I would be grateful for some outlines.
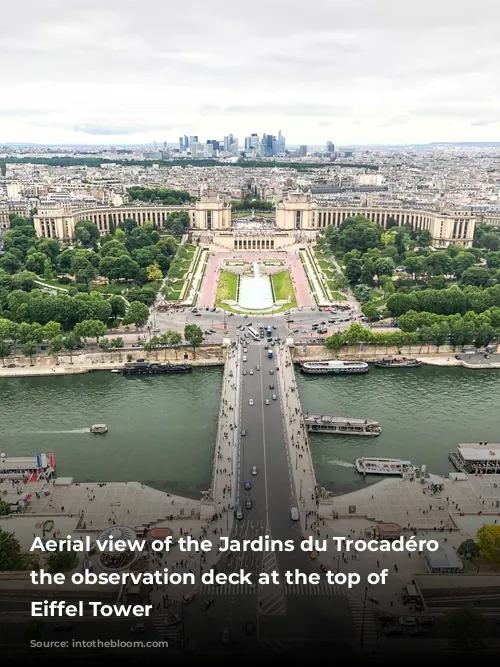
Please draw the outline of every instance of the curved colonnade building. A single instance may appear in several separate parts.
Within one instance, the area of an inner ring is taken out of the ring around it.
[[[187,211],[190,218],[190,230],[198,232],[204,242],[213,242],[233,250],[273,250],[298,242],[313,241],[329,224],[337,227],[348,217],[362,215],[385,228],[389,219],[395,220],[398,225],[409,225],[415,230],[429,230],[434,248],[444,248],[451,244],[472,245],[476,219],[466,211],[433,210],[391,206],[328,205],[315,200],[311,194],[288,194],[286,199],[276,205],[274,227],[266,229],[242,224],[232,226],[230,202],[218,195],[204,195],[194,203],[181,206],[127,205],[119,207],[99,207],[90,209],[68,210],[61,207],[50,207],[41,205],[33,220],[38,237],[57,238],[64,242],[72,242],[76,223],[85,220],[94,223],[102,234],[108,233],[127,219],[133,219],[139,226],[149,222],[161,228],[170,213]]]

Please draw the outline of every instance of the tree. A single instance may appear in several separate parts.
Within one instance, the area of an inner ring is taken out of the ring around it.
[[[63,573],[75,569],[78,563],[78,554],[71,550],[64,550],[52,553],[46,557],[46,565],[50,573]]]
[[[485,525],[477,531],[477,543],[482,555],[489,559],[497,561],[500,560],[500,525]]]
[[[376,305],[372,302],[367,302],[363,304],[362,309],[361,309],[364,316],[370,321],[377,321],[381,318],[381,314]]]
[[[11,507],[10,503],[0,500],[0,516],[6,516],[10,514],[11,512]]]
[[[112,348],[119,349],[123,348],[124,346],[124,340],[122,337],[119,337],[111,339],[111,344]]]
[[[59,357],[58,353],[62,350],[63,344],[63,339],[60,334],[49,341],[49,346],[50,354],[56,357],[56,365],[59,365]]]
[[[79,343],[79,338],[73,333],[71,333],[63,339],[63,348],[69,352],[70,358],[70,364],[72,364],[72,354],[77,347]]]
[[[148,280],[151,282],[158,280],[162,280],[163,276],[163,274],[158,264],[156,263],[155,263],[150,265],[146,268]]]
[[[75,224],[74,233],[75,239],[84,247],[89,248],[95,246],[100,236],[100,232],[96,225],[95,225],[89,221],[80,221]]]
[[[177,356],[177,348],[181,345],[182,341],[182,335],[178,332],[174,330],[169,330],[161,336],[162,343],[168,347],[172,347],[176,349],[176,358]],[[165,351],[165,360],[166,358],[166,349]]]
[[[110,316],[112,319],[123,318],[126,312],[126,302],[121,296],[115,295],[108,298],[108,303],[111,308],[111,314]]]
[[[15,537],[14,533],[12,533],[5,531],[0,528],[0,572],[5,571],[11,571],[24,569],[23,560],[20,543]]]
[[[140,327],[144,325],[147,321],[149,317],[149,308],[144,304],[137,301],[133,301],[128,308],[124,319],[123,320],[123,324],[135,324],[136,327]]]
[[[470,650],[478,647],[481,643],[481,632],[485,624],[485,620],[481,613],[474,607],[468,606],[454,609],[447,614],[444,619],[448,632],[448,638],[452,646],[458,649]]]
[[[477,266],[471,266],[462,273],[461,279],[461,283],[465,285],[484,286],[488,282],[490,278],[490,274],[488,270],[483,267]]]
[[[470,561],[478,559],[481,555],[481,551],[478,545],[473,539],[468,539],[461,543],[457,550],[457,553],[460,557]]]
[[[204,339],[204,335],[202,329],[196,325],[192,324],[186,324],[184,331],[184,337],[187,343],[191,345],[193,349],[193,356],[195,359],[196,353],[196,348],[202,344]]]
[[[5,366],[5,358],[6,358],[10,355],[12,348],[11,344],[4,340],[0,340],[0,357],[2,360],[2,365]]]
[[[325,342],[325,346],[329,349],[333,349],[337,355],[339,351],[343,346],[344,342],[343,338],[341,334],[337,332],[326,338]]]
[[[50,341],[61,334],[61,323],[53,321],[49,321],[43,327],[44,340]]]
[[[28,340],[23,346],[23,354],[28,357],[29,357],[30,361],[30,366],[33,366],[33,356],[36,354],[37,350],[37,344],[32,340]]]

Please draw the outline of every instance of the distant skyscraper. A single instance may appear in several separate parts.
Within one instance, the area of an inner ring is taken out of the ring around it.
[[[278,138],[276,144],[276,149],[275,154],[280,154],[280,155],[285,153],[285,139],[282,134],[280,129],[279,131],[278,136]]]
[[[307,153],[307,145],[300,145],[299,150],[299,156],[302,157],[306,157]]]
[[[234,140],[233,141],[233,136],[234,135],[230,134],[226,136],[224,136],[224,152],[230,152],[231,150],[231,146]]]
[[[185,146],[184,142],[183,137],[179,137],[179,148],[181,152],[184,150]],[[185,136],[184,139],[186,138]]]
[[[335,151],[335,147],[334,143],[331,140],[326,142],[326,151],[331,153],[332,155]]]
[[[187,135],[184,135],[184,148],[188,149],[190,145],[189,143],[189,139]]]

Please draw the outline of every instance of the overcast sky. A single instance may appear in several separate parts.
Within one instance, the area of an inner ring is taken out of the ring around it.
[[[176,142],[180,134],[198,134],[201,139],[217,139],[231,132],[241,140],[251,132],[276,134],[281,129],[288,143],[324,144],[328,139],[337,144],[396,143],[500,140],[500,0],[251,0],[42,0],[6,1],[0,26],[0,142],[75,143],[86,144]]]

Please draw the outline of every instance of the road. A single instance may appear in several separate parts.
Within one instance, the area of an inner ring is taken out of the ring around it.
[[[218,564],[218,571],[233,572],[243,568],[256,574],[278,572],[280,584],[249,586],[245,585],[202,587],[199,600],[184,608],[184,622],[186,641],[194,638],[198,650],[204,654],[215,653],[219,655],[252,654],[296,654],[303,651],[310,657],[317,651],[331,650],[334,641],[336,651],[342,651],[342,644],[353,637],[354,631],[348,600],[332,587],[322,586],[323,596],[310,584],[299,587],[285,585],[284,572],[297,569],[306,574],[318,573],[319,569],[299,547],[301,532],[300,522],[291,521],[290,508],[299,505],[286,445],[279,386],[275,361],[268,359],[263,342],[251,342],[240,353],[239,371],[248,371],[242,376],[239,426],[248,433],[241,440],[238,468],[236,503],[242,506],[243,518],[235,522],[231,538],[240,540],[257,538],[266,535],[275,540],[292,540],[296,548],[291,552],[238,552],[222,556]],[[204,601],[211,598],[216,601],[208,611],[200,611]],[[224,628],[228,629],[230,641],[225,645],[221,639]],[[252,501],[252,509],[245,509],[245,501],[248,496]],[[247,635],[247,625],[252,624],[253,635]],[[245,490],[244,482],[251,482],[251,490]],[[257,468],[258,475],[252,475],[253,466]]]

